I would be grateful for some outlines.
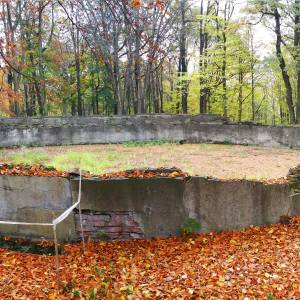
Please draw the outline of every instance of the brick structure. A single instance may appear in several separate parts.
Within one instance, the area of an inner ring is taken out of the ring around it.
[[[142,229],[134,217],[134,212],[89,212],[83,211],[82,216],[83,230],[85,238],[112,240],[138,239],[145,237]],[[79,237],[81,234],[80,223],[79,219],[79,215],[77,212],[75,215],[75,225],[76,231]]]

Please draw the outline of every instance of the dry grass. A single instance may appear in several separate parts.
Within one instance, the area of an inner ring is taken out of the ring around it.
[[[59,169],[75,167],[80,163],[82,167],[96,173],[103,173],[124,170],[133,168],[156,167],[177,167],[193,175],[210,176],[219,178],[234,179],[238,178],[255,179],[272,179],[285,177],[288,172],[289,168],[296,166],[300,161],[300,150],[284,149],[272,149],[260,147],[248,146],[195,144],[178,145],[176,144],[157,144],[159,145],[145,144],[138,145],[132,144],[123,145],[97,145],[63,146],[36,148],[6,149],[0,151],[0,160],[5,162],[26,163],[41,163],[54,166]]]

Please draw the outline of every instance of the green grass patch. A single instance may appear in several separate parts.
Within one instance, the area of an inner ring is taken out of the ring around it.
[[[114,152],[110,153],[108,153],[105,158],[105,160],[110,161],[110,162],[120,160],[120,153]]]
[[[5,158],[15,164],[19,164],[23,163],[24,164],[46,164],[50,161],[50,157],[49,156],[46,152],[40,151],[26,151],[28,150],[20,152],[10,155],[7,155]]]
[[[32,151],[25,149],[9,154],[3,151],[0,152],[0,161],[4,161],[8,162],[12,164],[41,164],[47,167],[53,167],[59,170],[63,170],[75,168],[81,168],[85,170],[89,171],[95,174],[99,174],[107,171],[113,168],[119,166],[122,170],[125,164],[124,159],[121,153],[117,152],[100,153],[80,152],[75,152],[69,151],[63,154],[54,154],[52,155],[42,151]]]
[[[89,171],[93,173],[100,173],[111,166],[111,162],[110,162],[106,160],[101,160],[99,156],[93,153],[82,153],[70,152],[65,154],[59,155],[55,157],[54,158],[51,163],[56,169],[63,170],[72,168],[77,167],[79,167],[85,170]]]
[[[126,147],[138,147],[151,146],[155,146],[169,144],[179,144],[179,142],[168,140],[150,140],[146,141],[129,141],[122,144]]]

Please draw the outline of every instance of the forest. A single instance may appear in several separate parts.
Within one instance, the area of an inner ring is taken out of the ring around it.
[[[127,115],[148,113],[219,114],[238,122],[248,121],[265,124],[300,124],[300,0],[251,0],[247,1],[229,0],[0,0],[0,117],[71,115],[85,116],[90,115]]]

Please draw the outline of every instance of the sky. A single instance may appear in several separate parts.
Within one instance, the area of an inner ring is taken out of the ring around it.
[[[254,40],[254,46],[256,54],[261,59],[267,57],[271,54],[275,52],[275,46],[274,41],[275,39],[274,34],[271,29],[266,28],[263,24],[259,23],[259,24],[253,26],[252,29]],[[247,21],[257,23],[257,20],[249,19],[249,14],[245,10],[248,1],[238,0],[240,1],[236,1],[236,7],[235,12],[232,18],[237,21],[243,19],[247,18]],[[197,69],[198,63],[191,58],[189,65],[189,72],[193,72]]]
[[[252,26],[253,35],[254,39],[254,44],[257,55],[259,55],[261,59],[269,55],[275,51],[275,46],[274,41],[275,39],[274,34],[271,29],[266,28],[263,24],[259,23],[259,24]],[[234,13],[232,19],[235,21],[247,20],[247,22],[252,23],[257,23],[257,19],[251,18],[251,15],[246,11],[248,0],[234,0],[235,8]],[[193,3],[197,6],[199,3],[197,0]]]
[[[266,28],[263,24],[259,23],[259,24],[255,25],[252,27],[254,40],[254,45],[258,55],[262,58],[263,58],[269,55],[275,51],[274,38],[274,34],[271,29]],[[236,19],[245,18],[251,23],[255,23],[258,21],[250,18],[245,9],[248,1],[240,1],[237,5],[235,16],[234,16]]]

